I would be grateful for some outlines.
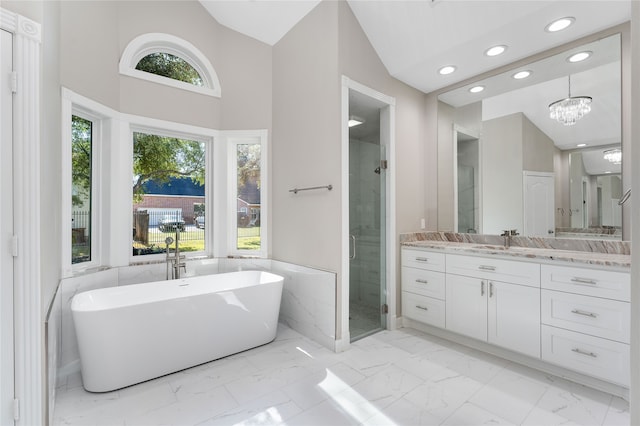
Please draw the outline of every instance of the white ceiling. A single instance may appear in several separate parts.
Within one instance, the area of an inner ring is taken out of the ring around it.
[[[434,0],[409,1],[397,0],[347,0],[355,16],[390,74],[402,81],[426,93],[445,87],[490,70],[609,27],[629,21],[631,0]],[[272,1],[268,0],[200,0],[209,13],[221,24],[269,44],[273,45],[320,2],[315,0]],[[555,33],[544,32],[544,27],[553,20],[565,16],[576,17],[575,24],[563,31]],[[503,55],[491,58],[484,55],[486,48],[498,44],[505,44],[509,47]],[[449,76],[441,76],[436,72],[442,65],[455,64],[458,70]]]

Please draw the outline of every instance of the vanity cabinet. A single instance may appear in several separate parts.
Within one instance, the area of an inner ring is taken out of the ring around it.
[[[630,340],[630,278],[628,273],[549,265],[542,265],[542,360],[625,386],[629,386]]]
[[[402,254],[402,299],[403,315],[408,318],[441,328],[445,328],[445,254],[441,253],[426,252],[421,250],[403,249]]]
[[[630,351],[630,273],[592,267],[565,266],[555,263],[520,261],[491,256],[457,254],[402,247],[402,309],[404,317],[530,356],[560,367],[623,386],[629,387]]]
[[[540,359],[540,268],[539,264],[457,255],[447,255],[446,272],[446,328],[451,331],[491,343],[502,347]]]

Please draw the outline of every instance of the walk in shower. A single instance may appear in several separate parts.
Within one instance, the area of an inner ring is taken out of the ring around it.
[[[386,244],[385,238],[386,172],[385,148],[380,139],[380,118],[382,105],[376,100],[354,91],[350,91],[350,119],[355,120],[349,128],[349,227],[350,231],[349,330],[352,341],[369,335],[386,327]]]

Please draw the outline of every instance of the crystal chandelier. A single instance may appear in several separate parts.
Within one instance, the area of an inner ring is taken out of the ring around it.
[[[607,160],[612,163],[617,165],[621,164],[621,156],[622,154],[620,149],[616,148],[612,149],[606,150],[602,153],[604,154],[604,159]]]
[[[574,125],[578,120],[591,111],[591,106],[592,98],[587,96],[581,96],[571,97],[571,81],[569,75],[568,97],[554,102],[549,105],[550,114],[550,118],[558,121],[566,126]]]

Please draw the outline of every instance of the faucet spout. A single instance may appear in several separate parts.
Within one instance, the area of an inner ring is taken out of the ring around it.
[[[508,249],[511,245],[512,241],[512,237],[515,236],[519,235],[519,234],[516,229],[511,229],[513,230],[504,230],[502,234],[499,235],[503,237],[504,237],[504,247]]]

